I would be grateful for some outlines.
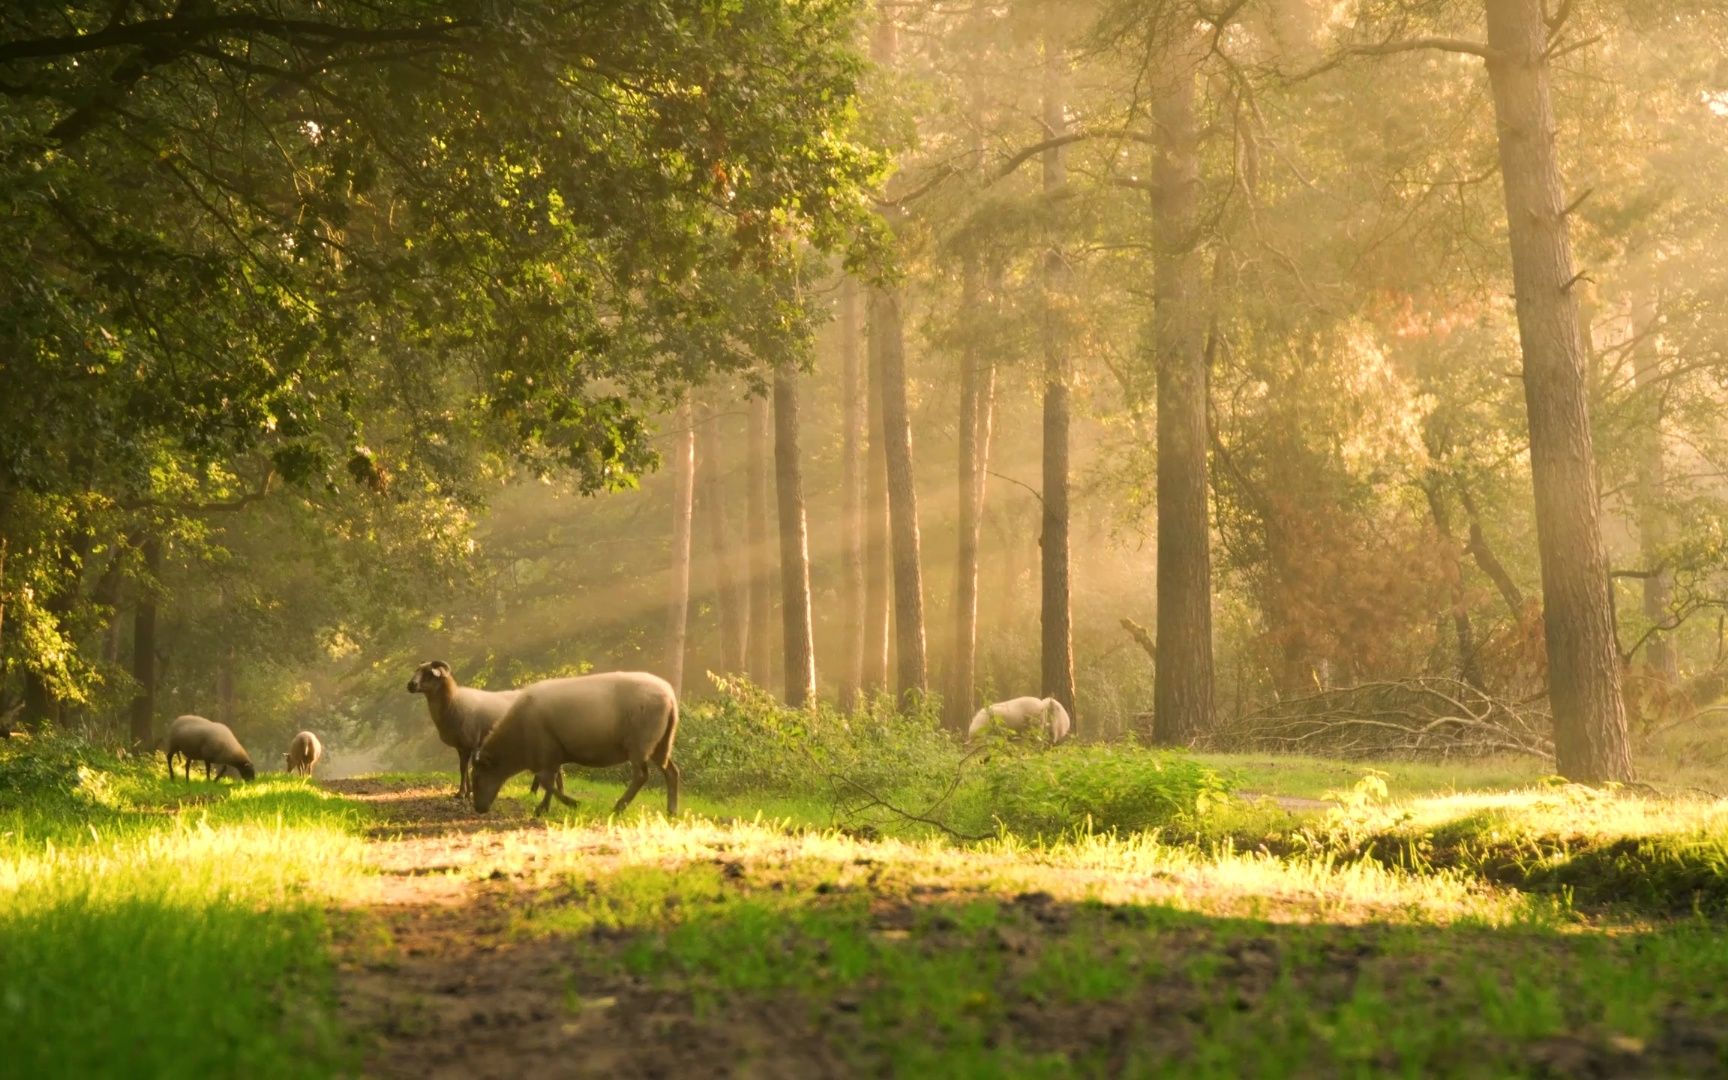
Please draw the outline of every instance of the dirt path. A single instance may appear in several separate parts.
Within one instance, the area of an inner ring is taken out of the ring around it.
[[[1083,1074],[1167,1072],[1219,1045],[1258,1043],[1268,1030],[1308,1031],[1369,989],[1368,1002],[1391,997],[1401,1018],[1474,1014],[1479,970],[1544,971],[1565,963],[1563,937],[1351,921],[1218,918],[1159,906],[1194,885],[1169,872],[1089,874],[981,853],[920,866],[927,854],[746,825],[587,822],[549,830],[510,798],[480,818],[442,787],[359,779],[325,785],[372,809],[369,852],[379,888],[367,902],[335,913],[342,1022],[365,1037],[363,1075],[379,1077],[814,1077],[893,1074],[1036,1072],[1069,1061]],[[1554,1075],[1701,1075],[1720,1062],[1721,1031],[1676,1013],[1647,1044],[1598,1030],[1487,1047],[1510,1071]],[[1427,1072],[1481,1074],[1480,1045],[1451,1038],[1419,1056]],[[1290,1046],[1315,1060],[1283,1062],[1290,1075],[1326,1075],[1340,1063],[1305,1035]],[[1396,1073],[1407,1061],[1384,1039],[1357,1063]],[[1089,887],[1103,884],[1121,899],[1077,903]],[[653,892],[654,874],[675,874],[675,889]]]

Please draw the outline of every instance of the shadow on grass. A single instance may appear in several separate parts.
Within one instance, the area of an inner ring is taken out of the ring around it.
[[[8,1033],[5,1072],[18,1077],[79,1076],[144,1077],[238,1075],[273,1077],[329,1076],[352,1064],[331,1012],[331,982],[322,917],[315,909],[260,911],[239,903],[216,902],[196,908],[145,900],[94,905],[73,900],[0,921],[0,1016]]]

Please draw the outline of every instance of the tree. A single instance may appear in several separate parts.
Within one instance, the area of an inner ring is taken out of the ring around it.
[[[1070,407],[1068,346],[1061,329],[1056,309],[1065,274],[1064,257],[1052,237],[1042,257],[1043,315],[1041,329],[1043,353],[1043,407],[1041,571],[1041,694],[1058,700],[1071,716],[1077,716],[1074,687],[1070,558],[1070,508],[1069,447]],[[1044,48],[1045,81],[1042,104],[1044,127],[1052,143],[1066,134],[1067,122],[1060,86],[1062,58],[1047,33]],[[1045,197],[1054,201],[1067,183],[1062,146],[1054,143],[1042,152],[1042,179]]]
[[[783,365],[776,368],[774,376],[774,452],[779,525],[786,703],[796,708],[813,703],[816,691],[816,676],[810,586],[808,529],[803,489],[799,442],[799,406],[795,370]]]
[[[672,508],[672,531],[670,555],[670,590],[668,598],[668,628],[665,667],[667,680],[680,695],[683,691],[683,674],[688,633],[693,527],[693,506],[696,466],[696,435],[691,405],[687,396],[673,416],[672,447],[671,457],[676,491]]]
[[[147,752],[155,748],[153,729],[156,708],[157,674],[157,636],[158,596],[163,568],[162,543],[157,536],[152,535],[143,542],[144,569],[148,577],[136,603],[132,652],[132,673],[137,689],[130,711],[130,732],[132,749],[139,752]]]
[[[959,354],[960,380],[959,438],[957,461],[957,550],[953,673],[945,706],[945,721],[950,728],[962,731],[975,704],[976,682],[979,555],[994,407],[995,365],[980,353],[975,338],[969,335]],[[977,312],[982,305],[979,260],[968,257],[962,269],[962,311]]]
[[[1580,278],[1573,262],[1567,220],[1569,210],[1555,149],[1556,122],[1549,84],[1550,37],[1541,0],[1486,0],[1487,44],[1485,50],[1497,121],[1500,172],[1504,189],[1527,408],[1539,554],[1542,568],[1545,631],[1558,772],[1577,781],[1630,781],[1632,774],[1606,559],[1599,522],[1600,512],[1577,299],[1573,290]]]
[[[911,431],[904,353],[904,332],[899,296],[891,290],[877,289],[872,293],[871,314],[873,333],[880,327],[875,357],[881,373],[883,436],[886,461],[892,565],[894,639],[896,663],[896,694],[902,703],[927,690],[927,680],[921,555]]]
[[[842,453],[840,545],[841,550],[842,634],[840,686],[840,707],[846,711],[856,707],[865,683],[865,657],[868,637],[866,623],[865,523],[864,516],[867,376],[858,350],[861,336],[858,283],[851,275],[842,275],[840,286],[841,382],[842,415],[841,422]]]
[[[707,450],[698,454],[699,498],[710,541],[709,563],[719,624],[723,670],[733,673],[745,671],[749,632],[747,605],[740,589],[734,561],[737,546],[734,541],[725,482],[725,469],[721,454],[724,443],[723,417],[719,409],[710,407],[704,432]]]
[[[750,634],[748,643],[751,675],[759,685],[770,685],[775,673],[772,632],[774,560],[769,534],[768,479],[771,466],[769,449],[770,401],[764,394],[751,396],[749,406],[746,463],[746,500],[748,563],[749,569],[747,582]]]
[[[1208,501],[1208,377],[1204,327],[1205,304],[1201,257],[1200,179],[1194,103],[1202,43],[1191,29],[1181,26],[1170,38],[1153,112],[1154,332],[1157,368],[1157,615],[1153,736],[1160,743],[1185,745],[1210,730],[1213,718],[1212,595]]]

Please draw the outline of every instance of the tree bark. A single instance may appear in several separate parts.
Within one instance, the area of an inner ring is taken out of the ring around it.
[[[131,741],[134,752],[148,752],[154,748],[153,725],[156,708],[157,674],[157,619],[163,558],[160,538],[149,536],[143,541],[142,550],[146,580],[142,581],[134,617],[132,674],[137,686],[137,693],[131,705]]]
[[[969,333],[960,355],[960,401],[957,491],[958,495],[958,532],[953,669],[944,711],[946,726],[962,731],[975,706],[976,689],[979,557],[993,416],[995,368],[993,362],[983,356]],[[976,311],[980,302],[979,266],[970,258],[962,270],[962,304],[965,311]]]
[[[666,667],[666,679],[680,696],[683,692],[682,682],[687,639],[692,547],[692,522],[695,470],[695,435],[691,405],[687,396],[674,415],[675,430],[671,455],[675,478],[671,556],[671,581],[668,602],[668,633]]]
[[[1043,359],[1041,586],[1041,696],[1056,698],[1069,713],[1078,732],[1073,666],[1070,537],[1070,412],[1069,363],[1057,305],[1066,283],[1066,265],[1052,231],[1042,262],[1043,310],[1041,332]],[[1047,137],[1058,138],[1066,132],[1065,107],[1060,88],[1059,57],[1047,40],[1042,111]],[[1042,155],[1042,185],[1046,198],[1052,202],[1067,180],[1062,147],[1047,148]]]
[[[872,322],[882,327],[878,360],[881,372],[883,434],[886,457],[893,586],[893,617],[896,664],[896,694],[901,704],[927,691],[927,682],[921,562],[913,456],[904,355],[903,325],[899,297],[889,290],[875,290],[872,296]]]
[[[1157,354],[1157,625],[1153,730],[1157,743],[1186,746],[1213,727],[1214,707],[1208,492],[1208,372],[1205,352],[1195,95],[1200,53],[1192,41],[1173,47],[1171,73],[1154,106],[1155,159],[1153,168],[1155,349]]]
[[[1637,457],[1636,510],[1642,565],[1655,572],[1642,580],[1642,604],[1644,617],[1653,626],[1664,626],[1672,619],[1673,575],[1663,564],[1665,548],[1670,541],[1671,533],[1664,505],[1666,493],[1666,472],[1661,407],[1655,402],[1648,431],[1640,433]],[[1634,301],[1633,332],[1636,336],[1633,353],[1635,388],[1653,396],[1652,387],[1659,373],[1660,357],[1656,332],[1658,313],[1654,295],[1646,290]],[[1645,660],[1649,675],[1664,687],[1678,685],[1678,660],[1669,632],[1656,629],[1646,641]]]
[[[720,634],[722,669],[728,673],[744,672],[747,631],[747,614],[734,563],[736,546],[733,542],[729,500],[726,496],[724,470],[720,450],[723,440],[722,418],[718,409],[710,407],[703,439],[706,449],[699,452],[697,465],[702,515],[710,540],[709,561]]]
[[[866,462],[866,489],[863,532],[865,573],[864,630],[864,655],[860,687],[866,696],[887,690],[890,653],[891,577],[889,550],[889,507],[887,491],[887,459],[884,434],[881,353],[885,331],[872,293],[868,322],[867,395],[869,437]]]
[[[842,338],[842,429],[841,526],[842,590],[841,665],[839,695],[840,709],[850,711],[857,706],[864,683],[865,658],[867,649],[864,514],[866,379],[860,355],[860,304],[857,281],[847,274],[841,278],[840,331]]]
[[[772,635],[773,583],[773,550],[769,536],[770,514],[768,495],[770,403],[767,397],[758,395],[750,399],[747,439],[747,536],[749,572],[748,593],[749,626],[747,645],[750,656],[749,668],[752,680],[760,687],[770,687],[775,679],[774,644]]]
[[[788,706],[802,707],[813,701],[816,691],[816,679],[809,574],[808,530],[802,484],[799,441],[799,414],[795,371],[787,366],[777,367],[774,380],[775,464],[779,524],[785,672],[785,695]]]
[[[1599,528],[1600,513],[1576,298],[1571,290],[1576,280],[1557,156],[1546,52],[1548,41],[1541,0],[1485,0],[1490,75],[1494,100],[1524,374],[1544,604],[1544,622],[1558,771],[1576,782],[1625,781],[1633,778],[1609,591],[1608,568]]]

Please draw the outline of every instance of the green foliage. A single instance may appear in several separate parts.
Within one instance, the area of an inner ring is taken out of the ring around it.
[[[1069,744],[1046,751],[997,751],[979,768],[986,807],[1004,831],[1025,838],[1054,839],[1081,830],[1135,832],[1192,821],[1226,796],[1223,780],[1217,772],[1184,753],[1143,750],[1135,747]]]
[[[884,793],[927,788],[953,773],[962,756],[950,736],[940,730],[932,710],[906,717],[883,705],[846,715],[824,704],[808,710],[792,710],[743,678],[716,678],[717,697],[684,707],[675,749],[689,787],[710,795],[766,794],[793,795],[822,791],[841,801],[857,798],[858,789]]]
[[[117,789],[137,787],[151,770],[150,761],[116,755],[114,751],[77,737],[46,734],[35,737],[0,741],[0,814],[27,809],[37,814],[90,812],[108,807]]]

